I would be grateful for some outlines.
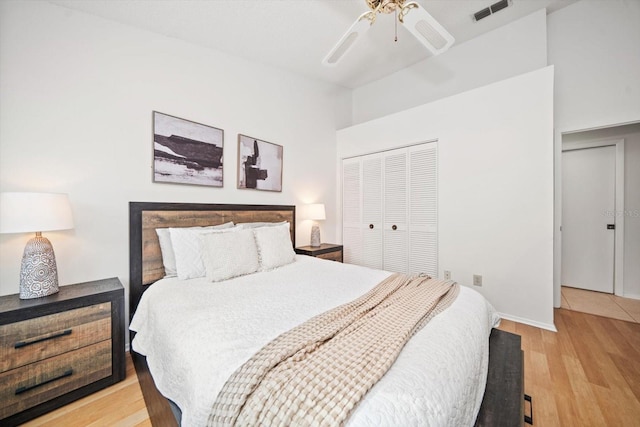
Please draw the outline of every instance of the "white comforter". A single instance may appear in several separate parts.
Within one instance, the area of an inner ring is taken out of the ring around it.
[[[215,398],[229,376],[265,344],[280,334],[316,315],[359,296],[388,276],[386,272],[298,255],[295,262],[270,272],[258,273],[214,284],[203,279],[189,280],[163,279],[153,284],[144,294],[130,326],[136,333],[132,349],[146,357],[158,390],[182,409],[182,426],[204,426]],[[412,338],[388,372],[368,393],[349,419],[348,426],[473,426],[483,396],[488,367],[488,338],[491,328],[499,322],[497,314],[480,294],[463,286],[459,296],[450,308],[433,319]]]

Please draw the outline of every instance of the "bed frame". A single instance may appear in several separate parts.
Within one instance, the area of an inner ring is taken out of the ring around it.
[[[247,222],[272,222],[289,221],[291,225],[291,240],[295,246],[295,206],[281,205],[249,205],[129,202],[130,258],[129,299],[131,319],[144,292],[150,284],[164,276],[161,254],[155,228],[216,225],[231,221],[236,223]],[[524,397],[523,354],[521,349],[520,336],[493,329],[490,338],[489,371],[485,393],[475,426],[510,427],[523,425],[524,415]],[[174,427],[179,425],[180,413],[175,405],[159,393],[149,371],[145,357],[131,350],[131,354],[153,427]],[[131,331],[130,340],[136,335]]]

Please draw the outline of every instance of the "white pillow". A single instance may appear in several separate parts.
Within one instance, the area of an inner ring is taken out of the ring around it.
[[[252,229],[262,227],[278,226],[279,225],[288,224],[287,220],[280,222],[254,222],[242,223],[238,223],[237,226],[240,227],[247,229]]]
[[[165,277],[173,277],[177,276],[177,272],[175,262],[175,257],[172,246],[169,229],[167,228],[162,228],[160,229],[156,229],[162,256],[162,260],[164,268],[165,273]]]
[[[232,233],[222,231],[205,233],[201,235],[204,251],[204,262],[207,279],[214,282],[252,273],[257,271],[259,267],[259,262],[258,253],[253,231],[251,230],[239,230]]]
[[[170,239],[175,261],[175,269],[178,278],[182,280],[193,278],[204,277],[206,272],[204,266],[202,244],[200,238],[201,233],[213,230],[233,230],[233,223],[231,222],[215,226],[205,227],[173,228],[169,228]]]
[[[260,271],[270,270],[277,267],[291,263],[295,260],[295,253],[293,249],[289,229],[289,222],[275,226],[262,227],[253,229],[259,257],[260,261]]]

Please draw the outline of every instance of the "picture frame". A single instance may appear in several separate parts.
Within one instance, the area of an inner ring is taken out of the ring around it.
[[[153,182],[160,183],[171,183],[219,187],[223,187],[223,161],[224,131],[218,128],[189,120],[154,111],[153,112]]]
[[[282,192],[283,162],[283,146],[238,133],[238,170],[237,188],[242,189],[251,189],[265,191]]]

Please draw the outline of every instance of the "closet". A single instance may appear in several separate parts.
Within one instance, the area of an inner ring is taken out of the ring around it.
[[[345,262],[396,272],[409,273],[424,272],[434,277],[438,276],[437,257],[437,142],[430,142],[409,147],[345,159],[342,165],[343,183],[343,241]]]

